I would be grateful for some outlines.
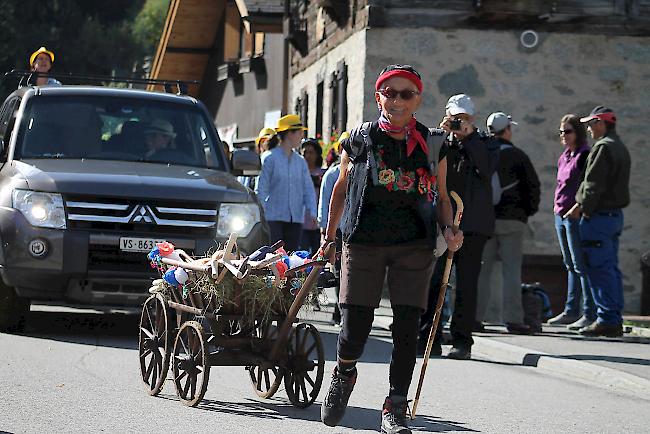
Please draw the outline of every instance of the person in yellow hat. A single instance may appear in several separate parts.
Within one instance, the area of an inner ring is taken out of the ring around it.
[[[276,133],[274,129],[267,127],[263,127],[260,131],[256,139],[255,138],[256,152],[261,155],[270,149],[267,146],[269,141]]]
[[[332,147],[329,150],[326,156],[325,161],[328,168],[339,161],[340,151],[340,145],[343,140],[349,137],[349,132],[345,131],[340,134],[337,140],[332,143]]]
[[[54,53],[46,48],[45,47],[41,47],[31,54],[29,59],[31,71],[41,74],[47,74],[52,68],[54,61]],[[59,81],[46,75],[39,75],[36,80],[36,86],[51,85],[62,85]]]
[[[291,114],[282,117],[278,120],[275,130],[277,134],[271,139],[278,143],[263,159],[261,172],[255,190],[264,208],[266,218],[270,226],[272,242],[283,240],[287,251],[298,250],[305,216],[316,224],[316,195],[306,161],[295,149],[300,148],[301,141],[307,128],[303,126],[298,115]]]

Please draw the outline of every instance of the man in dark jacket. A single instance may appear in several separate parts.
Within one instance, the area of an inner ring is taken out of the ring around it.
[[[573,217],[577,219],[581,213],[580,227],[581,243],[587,264],[587,274],[591,284],[594,300],[597,307],[597,321],[586,327],[579,330],[580,334],[591,336],[621,336],[623,332],[622,327],[622,311],[624,302],[622,282],[622,275],[618,266],[618,256],[619,238],[623,228],[623,208],[630,203],[629,184],[631,161],[629,152],[616,133],[616,116],[612,110],[602,106],[596,106],[589,115],[580,121],[588,124],[588,129],[595,142],[588,156],[584,177],[576,196],[577,208],[573,210]]]
[[[486,242],[493,232],[495,218],[490,180],[496,166],[495,153],[496,141],[481,135],[474,125],[476,110],[469,96],[462,94],[451,96],[446,107],[446,114],[440,125],[449,135],[441,149],[440,158],[447,156],[447,179],[448,191],[455,191],[460,195],[464,203],[464,212],[460,227],[464,234],[463,247],[453,256],[456,267],[456,296],[451,325],[452,347],[447,357],[455,359],[467,359],[471,358],[472,332],[476,316],[477,302],[477,283],[481,268],[481,257]],[[422,316],[419,347],[423,348],[428,336],[440,288],[446,257],[446,252],[436,262],[430,288],[428,311]],[[440,340],[442,328],[440,325],[432,352],[433,356],[441,354]]]
[[[499,257],[502,261],[503,291],[502,304],[503,316],[508,332],[518,334],[528,334],[542,330],[532,330],[524,322],[524,314],[522,305],[521,272],[523,253],[523,241],[526,230],[528,218],[538,211],[540,199],[540,182],[532,163],[526,154],[512,143],[512,125],[516,125],[507,114],[501,112],[491,113],[487,120],[487,130],[497,140],[499,147],[499,162],[495,173],[492,178],[493,200],[496,218],[494,236],[487,242],[483,254],[483,263],[479,279],[477,319],[482,320],[491,294],[490,282],[494,264]]]

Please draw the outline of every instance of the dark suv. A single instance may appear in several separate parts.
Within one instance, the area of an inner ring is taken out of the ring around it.
[[[168,241],[191,254],[199,255],[226,239],[230,232],[238,232],[240,249],[250,251],[268,242],[269,233],[260,204],[253,192],[242,186],[232,175],[259,170],[259,158],[244,150],[233,155],[232,170],[209,114],[202,103],[191,97],[129,89],[83,86],[22,87],[8,97],[0,110],[0,330],[14,329],[21,326],[32,300],[100,306],[135,306],[147,296],[148,282],[157,274],[147,264],[145,253],[158,241]]]

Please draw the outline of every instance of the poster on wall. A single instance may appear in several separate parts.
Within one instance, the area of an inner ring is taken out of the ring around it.
[[[234,148],[233,144],[236,138],[237,140],[237,125],[238,124],[234,123],[229,125],[217,128],[219,136],[222,141],[227,143],[230,150],[232,152]]]
[[[271,110],[273,111],[269,111],[265,112],[264,125],[264,127],[273,128],[275,128],[277,124],[278,119],[281,117],[281,110]]]

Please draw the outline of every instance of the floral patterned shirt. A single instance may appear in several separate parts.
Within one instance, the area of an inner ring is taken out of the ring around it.
[[[379,129],[376,123],[373,123],[370,132],[374,148],[374,156],[377,163],[379,175],[379,185],[374,185],[369,178],[361,211],[359,224],[357,229],[349,241],[353,243],[376,245],[388,245],[416,242],[426,239],[426,228],[417,207],[422,194],[434,193],[435,179],[428,176],[428,163],[427,156],[418,146],[409,157],[406,157],[406,140],[395,140]],[[429,133],[423,125],[418,124],[417,128],[422,128],[423,135]]]

